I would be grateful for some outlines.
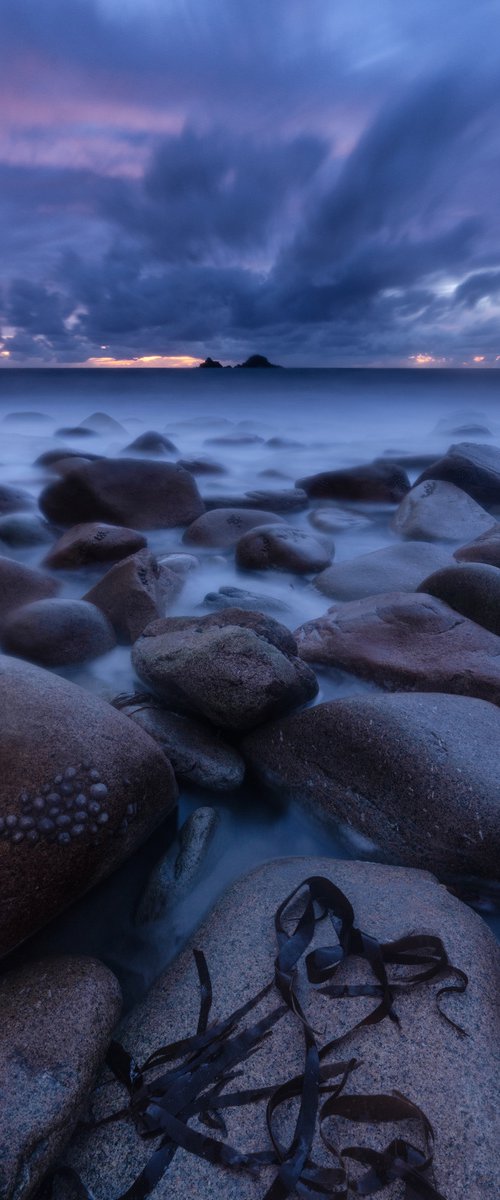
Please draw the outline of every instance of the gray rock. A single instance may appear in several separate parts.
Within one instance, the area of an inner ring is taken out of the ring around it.
[[[213,610],[220,610],[232,607],[236,607],[252,611],[284,613],[290,612],[290,606],[280,599],[264,593],[254,593],[247,590],[232,586],[221,587],[217,592],[208,592],[204,598],[203,604]]]
[[[276,908],[304,878],[326,874],[352,901],[357,925],[383,942],[419,931],[441,935],[451,961],[470,976],[465,995],[443,997],[444,1010],[465,1028],[468,1036],[464,1039],[438,1015],[434,994],[441,983],[401,991],[395,1001],[401,1028],[388,1021],[352,1033],[329,1061],[355,1057],[359,1064],[346,1084],[345,1093],[389,1093],[396,1088],[422,1108],[435,1129],[434,1173],[437,1189],[452,1200],[484,1200],[499,1193],[495,1124],[498,1078],[498,996],[500,977],[498,948],[483,921],[422,871],[320,858],[298,858],[267,863],[232,885],[178,960],[159,979],[144,1002],[123,1022],[118,1035],[138,1062],[166,1043],[195,1033],[198,1018],[199,994],[192,948],[203,947],[212,976],[214,1000],[213,1020],[227,1016],[272,979],[277,946],[273,921]],[[119,1195],[128,1188],[151,1154],[151,1144],[139,1138],[130,1120],[79,1133],[66,1153],[66,1162],[75,1166],[98,1200]],[[216,1197],[220,1200],[260,1200],[275,1178],[276,1169],[264,1168],[257,1175],[216,1166],[179,1149],[165,1175],[155,1188],[155,1200]],[[243,1074],[229,1090],[274,1084],[304,1070],[303,1031],[297,1018],[288,1013],[244,1065]],[[307,1012],[321,1043],[346,1031],[374,1007],[374,998],[333,1001],[316,992]],[[270,1148],[264,1103],[225,1111],[229,1143],[242,1150]],[[343,1124],[330,1132],[337,1145],[368,1144],[383,1148],[401,1127],[367,1129]],[[359,983],[367,981],[367,967],[353,958],[339,968],[338,982]],[[105,1095],[100,1112],[119,1108],[126,1100],[124,1089],[116,1086],[94,1094],[93,1106]],[[280,1121],[280,1134],[287,1145],[292,1141],[297,1106]],[[259,1005],[258,1015],[273,1009],[280,1000],[275,990]],[[319,922],[316,944],[323,945],[336,936]],[[324,1162],[320,1140],[313,1145],[313,1160]],[[403,1131],[412,1143],[416,1136],[414,1123]],[[193,1121],[194,1127],[207,1134],[206,1127]]]
[[[81,426],[103,435],[122,435],[126,432],[122,424],[114,418],[103,412],[95,412],[81,422]]]
[[[227,496],[225,495],[204,497],[205,507],[209,510],[225,507],[230,507],[240,509],[252,509],[271,510],[272,513],[289,512],[301,510],[307,507],[309,502],[307,494],[302,488],[290,488],[281,490],[267,489],[258,489],[249,491],[244,494]],[[261,512],[261,519],[267,518],[267,512]]]
[[[235,546],[240,538],[251,529],[264,523],[279,523],[285,525],[284,521],[273,513],[250,509],[237,509],[229,507],[221,507],[205,513],[196,520],[185,532],[183,536],[183,542],[188,545],[200,546],[216,548],[229,548]]]
[[[190,571],[199,567],[200,561],[195,555],[184,553],[174,553],[172,554],[159,556],[158,561],[162,567],[167,567],[172,571],[182,577],[188,575]]]
[[[390,545],[382,549],[358,556],[352,559],[335,563],[320,574],[314,581],[315,586],[324,594],[340,601],[354,600],[393,590],[404,591],[414,591],[426,576],[437,569],[448,565],[453,561],[449,552],[430,543],[418,542],[410,542],[400,545]]]
[[[466,873],[498,878],[500,861],[500,786],[496,760],[490,751],[500,737],[500,714],[496,707],[483,701],[453,695],[418,693],[397,695],[355,695],[324,703],[251,732],[244,740],[242,750],[259,779],[283,796],[301,802],[340,834],[348,845],[364,856],[411,866],[421,865],[443,875]]]
[[[48,959],[5,974],[0,981],[0,1194],[4,1200],[21,1200],[31,1194],[48,1169],[60,1155],[83,1109],[105,1055],[121,1006],[120,990],[116,979],[101,963],[89,958],[66,957]]]
[[[479,504],[490,505],[500,504],[500,450],[491,445],[463,442],[451,446],[446,455],[424,470],[417,480],[417,484],[429,479],[442,480],[454,484],[472,496]]]
[[[19,563],[6,557],[0,556],[0,628],[4,624],[8,616],[22,606],[43,598],[53,597],[59,591],[59,584],[47,574]]]
[[[303,625],[295,633],[300,655],[307,661],[341,668],[385,687],[454,693],[478,697],[496,704],[500,703],[500,638],[453,610],[439,599],[420,593],[400,593],[394,592],[351,602],[329,610],[324,616]]]
[[[318,537],[305,530],[293,528],[286,525],[266,524],[262,523],[239,539],[236,548],[236,562],[239,567],[256,570],[278,569],[303,574],[309,574],[326,568],[332,559],[334,551],[333,545],[327,539]]]
[[[133,454],[143,454],[149,456],[156,456],[160,457],[176,452],[176,448],[173,442],[164,435],[155,431],[149,431],[140,435],[126,447],[124,453],[130,452]]]
[[[327,533],[355,529],[369,526],[371,523],[369,518],[332,504],[328,507],[313,509],[308,513],[308,520],[315,528]]]
[[[444,568],[427,577],[418,590],[438,598],[443,601],[453,609],[500,637],[500,568],[476,562],[464,563]]]
[[[84,599],[97,607],[111,624],[119,640],[126,643],[134,642],[150,622],[163,616],[167,607],[182,590],[182,577],[159,562],[148,550],[142,550],[116,563],[86,594]]]
[[[218,792],[230,791],[239,787],[244,780],[245,764],[240,754],[207,724],[198,720],[161,708],[145,695],[139,701],[120,707],[156,741],[168,758],[179,782],[187,783]]]
[[[194,459],[184,459],[178,460],[178,464],[194,475],[222,475],[227,473],[226,468],[221,464],[209,459],[203,458],[196,458]]]
[[[65,447],[58,448],[46,451],[39,455],[35,460],[34,465],[48,467],[46,468],[55,467],[59,461],[73,458],[77,460],[84,459],[91,461],[99,460],[102,456],[86,451],[82,454],[80,449],[76,450]]]
[[[296,486],[305,490],[309,497],[343,500],[389,503],[399,503],[411,486],[406,472],[396,463],[383,459],[378,459],[371,463],[355,467],[323,472],[297,480]]]
[[[62,535],[45,558],[45,565],[55,569],[76,569],[89,564],[115,562],[125,558],[144,548],[147,544],[146,538],[135,530],[114,525],[97,522],[77,524]]]
[[[458,548],[454,553],[455,559],[460,562],[477,562],[491,565],[500,568],[500,523],[494,523],[487,531],[468,543]]]
[[[25,489],[10,485],[4,484],[0,484],[0,515],[8,514],[35,508],[33,498]]]
[[[0,770],[2,781],[0,805],[0,884],[2,896],[1,955],[35,931],[125,860],[175,806],[178,791],[170,764],[151,738],[108,704],[70,682],[41,668],[4,656],[0,660]]]
[[[0,542],[14,548],[39,545],[53,541],[53,535],[49,526],[42,518],[33,513],[13,513],[0,517]]]
[[[68,437],[87,438],[93,436],[94,431],[82,426],[66,426],[58,428],[55,432],[55,436]]]
[[[51,598],[36,601],[21,608],[8,617],[2,632],[2,647],[6,652],[45,666],[63,666],[85,662],[107,653],[116,643],[114,632],[109,622],[102,612],[92,604],[80,600]]]
[[[269,617],[233,608],[201,618],[179,617],[155,622],[148,627],[134,645],[131,658],[136,671],[166,705],[205,717],[217,726],[233,730],[245,729],[312,699],[318,688],[316,677],[297,657],[295,641],[289,631]]]
[[[76,466],[65,474],[61,479],[45,488],[40,497],[40,507],[48,518],[65,525],[91,521],[102,521],[135,529],[153,529],[187,525],[200,516],[204,509],[194,478],[179,465],[123,458],[119,460],[105,459]]]
[[[415,487],[406,495],[395,513],[392,524],[395,531],[407,538],[426,541],[439,540],[459,542],[465,538],[474,538],[492,526],[492,518],[469,494],[453,484],[437,480],[428,480]]]
[[[219,815],[215,809],[208,807],[200,807],[188,818],[179,831],[178,845],[174,846],[175,858],[170,852],[161,859],[152,872],[138,906],[136,920],[138,924],[144,924],[162,917],[170,907],[181,899],[193,885],[200,874],[207,854],[220,820]]]

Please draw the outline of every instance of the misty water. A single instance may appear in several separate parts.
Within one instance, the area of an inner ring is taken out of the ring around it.
[[[177,447],[170,460],[206,458],[221,466],[224,472],[196,477],[204,497],[288,488],[301,476],[369,461],[390,454],[408,470],[411,481],[419,474],[418,456],[439,457],[453,441],[478,441],[500,446],[499,373],[494,371],[370,370],[79,371],[60,370],[4,371],[0,374],[0,483],[19,484],[36,498],[51,477],[33,462],[42,452],[64,445],[76,451],[116,456],[140,433],[152,429],[168,435]],[[128,1004],[140,996],[177,951],[228,882],[260,862],[277,856],[320,853],[340,857],[356,854],[356,845],[342,843],[300,809],[278,805],[249,783],[237,793],[220,798],[213,792],[186,790],[180,794],[179,824],[200,804],[217,807],[222,817],[200,879],[188,897],[163,919],[141,927],[134,925],[134,910],[150,869],[172,838],[172,820],[112,876],[17,951],[15,962],[53,951],[94,953],[108,963],[120,978]],[[274,598],[283,608],[270,614],[292,629],[325,611],[330,602],[315,589],[310,578],[278,572],[244,572],[235,567],[233,551],[195,550],[200,565],[191,571],[169,615],[202,615],[212,610],[203,598],[222,587],[235,586]],[[353,523],[333,536],[336,562],[400,541],[390,528],[394,508],[348,503]],[[142,688],[132,670],[129,647],[120,646],[92,663],[58,672],[106,699]],[[350,693],[377,689],[339,671],[320,671],[317,702]],[[103,573],[105,568],[58,572],[62,596],[81,597]],[[121,428],[84,437],[57,434],[61,427],[74,426],[97,410],[114,418]],[[147,538],[153,553],[191,552],[182,542],[183,529],[153,531]],[[14,549],[1,545],[0,552],[32,566],[39,566],[48,547]],[[283,515],[291,526],[314,531],[309,519],[310,509]]]

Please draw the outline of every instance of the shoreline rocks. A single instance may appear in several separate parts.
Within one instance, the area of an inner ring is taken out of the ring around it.
[[[399,503],[410,489],[410,481],[405,471],[397,463],[383,459],[378,459],[371,463],[349,468],[322,472],[299,479],[296,483],[296,487],[305,491],[310,498],[359,501],[394,504]]]
[[[77,466],[67,471],[61,479],[48,485],[41,494],[39,502],[42,510],[49,519],[63,525],[102,521],[139,530],[165,528],[191,524],[205,510],[194,477],[177,464],[153,461],[143,461],[139,458],[104,459]]]
[[[97,607],[111,624],[119,641],[133,644],[150,622],[162,617],[169,602],[173,601],[182,589],[183,579],[180,574],[161,564],[148,550],[144,549],[124,559],[110,568],[102,578],[85,594],[84,599]]]
[[[232,507],[218,507],[201,515],[196,521],[185,530],[182,540],[184,544],[189,545],[212,548],[230,548],[235,547],[241,537],[253,528],[265,524],[282,524],[287,529],[284,520],[273,513],[260,510],[248,509],[240,509]]]
[[[428,480],[412,488],[401,502],[393,518],[392,525],[395,531],[406,538],[427,541],[443,541],[460,542],[466,537],[474,538],[491,528],[492,522],[491,515],[466,492],[454,484],[436,480]]]
[[[446,455],[436,461],[422,472],[415,483],[418,485],[426,480],[440,480],[454,484],[466,492],[481,505],[493,505],[500,504],[500,450],[488,444],[462,442],[451,445]]]
[[[137,700],[131,699],[130,703],[119,705],[119,709],[144,729],[146,733],[156,741],[169,760],[178,781],[218,792],[231,791],[241,786],[245,773],[245,763],[238,751],[226,742],[209,724],[161,707],[145,694]]]
[[[147,541],[143,535],[132,529],[96,522],[76,524],[60,537],[44,560],[45,565],[53,569],[74,569],[91,564],[119,561],[146,547]]]
[[[59,583],[47,574],[6,557],[0,556],[0,627],[2,627],[8,617],[18,609],[35,601],[54,597],[59,590]]]
[[[413,592],[428,574],[453,562],[450,552],[431,543],[416,541],[401,544],[391,545],[329,566],[314,581],[314,586],[325,595],[340,601],[349,601],[371,596],[392,590]]]
[[[334,552],[334,546],[328,539],[301,529],[292,528],[286,525],[268,524],[261,523],[240,538],[236,546],[236,563],[241,568],[253,570],[267,570],[271,569],[288,571],[300,574],[309,574],[325,569],[331,562]]]
[[[105,654],[115,646],[116,639],[109,621],[95,605],[79,600],[51,598],[39,600],[25,606],[10,615],[5,624],[1,635],[2,647],[6,652],[47,667],[58,667],[85,662]]]

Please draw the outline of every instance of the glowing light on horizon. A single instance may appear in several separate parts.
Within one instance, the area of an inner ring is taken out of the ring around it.
[[[473,361],[476,363],[481,363],[485,361],[485,356],[483,355],[478,355],[473,357]]]
[[[444,362],[446,360],[437,358],[429,354],[423,353],[409,356],[409,360],[415,363],[416,365],[421,366],[431,365]]]
[[[0,357],[6,358],[10,357],[10,351],[3,348],[0,352]]]
[[[111,356],[99,356],[88,358],[83,365],[90,367],[123,368],[148,368],[152,367],[173,368],[189,368],[198,367],[202,359],[188,355],[145,355],[128,359],[118,359]]]

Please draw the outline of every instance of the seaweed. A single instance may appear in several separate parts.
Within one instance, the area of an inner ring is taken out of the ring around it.
[[[455,980],[442,985],[436,995],[437,1013],[462,1037],[465,1032],[442,1011],[441,996],[466,990],[467,975],[450,963],[443,942],[437,935],[415,933],[384,944],[358,928],[349,898],[326,877],[309,876],[285,898],[275,914],[277,949],[273,979],[232,1014],[211,1024],[212,986],[205,954],[197,948],[194,953],[200,988],[200,1005],[196,1033],[158,1048],[140,1066],[119,1042],[111,1042],[106,1062],[116,1081],[128,1091],[127,1105],[93,1122],[94,1127],[124,1118],[132,1121],[141,1139],[160,1139],[145,1167],[118,1200],[146,1200],[162,1179],[179,1147],[217,1166],[258,1176],[261,1167],[275,1167],[275,1175],[262,1200],[284,1200],[292,1194],[310,1200],[323,1196],[340,1200],[377,1193],[400,1180],[406,1200],[444,1200],[432,1181],[434,1134],[428,1118],[417,1105],[400,1093],[369,1095],[351,1094],[344,1091],[352,1072],[360,1065],[355,1058],[326,1063],[325,1059],[354,1033],[388,1019],[398,1025],[395,997],[409,988],[455,976]],[[293,1013],[302,1031],[304,1050],[303,1072],[288,1079],[257,1088],[225,1090],[286,1014]],[[375,1000],[373,1008],[345,1032],[320,1045],[298,994],[298,966],[304,960],[308,986],[333,1000],[343,997],[369,997]],[[404,1138],[394,1138],[381,1152],[364,1145],[339,1146],[331,1130],[336,1118],[363,1124],[417,1122],[425,1149],[420,1149]],[[257,1151],[240,1150],[229,1142],[223,1111],[265,1100],[269,1145]],[[78,1200],[93,1200],[92,1194],[75,1172],[57,1166],[46,1179],[38,1200],[50,1200],[56,1179],[62,1174]],[[332,983],[338,967],[351,956],[363,959],[371,970],[372,980],[350,985]],[[294,1099],[300,1103],[290,1144],[281,1143],[275,1123],[279,1107]],[[328,920],[336,937],[332,944],[309,950],[319,921]],[[312,1158],[313,1143],[317,1134],[334,1165],[316,1164]],[[257,1020],[254,1011],[264,998],[277,994],[278,1003]],[[288,933],[291,905],[305,894],[301,915]],[[207,1128],[221,1132],[220,1138],[189,1125],[194,1116]],[[416,968],[391,980],[387,967]],[[352,1175],[351,1162],[367,1169]],[[168,1069],[151,1079],[147,1078],[162,1067]]]

